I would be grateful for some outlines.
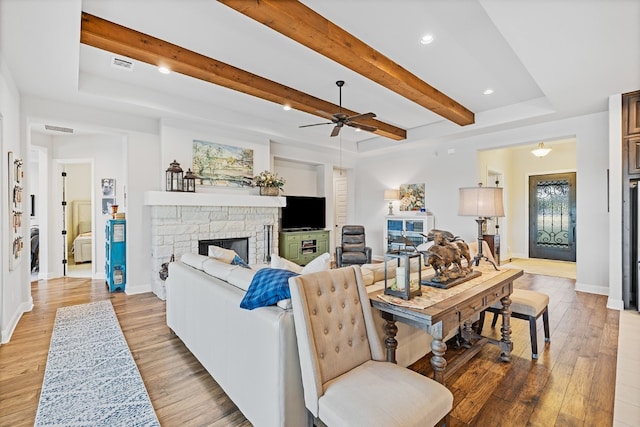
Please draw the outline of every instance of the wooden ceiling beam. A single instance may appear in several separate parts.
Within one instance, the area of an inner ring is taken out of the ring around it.
[[[175,72],[215,84],[282,105],[289,105],[293,108],[325,119],[333,113],[339,111],[339,106],[251,73],[162,40],[83,12],[81,19],[81,43],[121,55],[156,66],[166,66]],[[374,119],[358,121],[377,128],[375,134],[399,141],[406,139],[406,130]],[[343,108],[342,111],[349,116],[360,113]]]
[[[473,124],[475,120],[474,113],[436,89],[393,61],[306,6],[296,0],[217,0],[220,2],[245,15],[271,28],[330,59],[356,72],[410,100],[459,125]]]

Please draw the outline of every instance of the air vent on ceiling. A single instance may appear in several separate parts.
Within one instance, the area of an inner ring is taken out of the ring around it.
[[[57,126],[51,125],[45,125],[45,129],[51,131],[67,133],[74,133],[74,129],[70,128]]]
[[[112,59],[111,66],[131,71],[133,70],[134,64],[132,61],[126,59],[114,57],[112,57]]]

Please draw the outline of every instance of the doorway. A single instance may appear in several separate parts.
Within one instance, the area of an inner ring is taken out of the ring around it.
[[[64,208],[63,221],[64,230],[61,235],[65,238],[63,257],[66,261],[66,276],[73,277],[92,277],[94,252],[92,231],[93,227],[94,212],[92,200],[92,186],[93,166],[91,161],[76,159],[60,160],[64,174],[62,181],[63,189],[62,193],[64,203],[60,203]]]
[[[576,172],[566,173],[529,176],[529,257],[556,260],[571,261],[576,262]]]

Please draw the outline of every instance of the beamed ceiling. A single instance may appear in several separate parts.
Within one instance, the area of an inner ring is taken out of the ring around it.
[[[398,144],[427,144],[608,110],[608,96],[640,88],[640,58],[627,53],[640,51],[640,2],[632,0],[539,1],[469,0],[453,1],[277,0],[95,0],[25,1],[0,0],[0,49],[22,96],[128,114],[131,120],[201,124],[226,136],[241,133],[256,139],[319,149],[343,149],[362,152],[397,148]],[[377,116],[362,122],[378,129],[374,133],[343,129],[339,138],[330,138],[331,126],[300,127],[325,120],[339,111],[340,105],[347,116],[373,112]],[[131,60],[134,69],[128,72],[110,65],[115,57]],[[418,42],[426,32],[434,35],[434,43],[425,46]],[[156,66],[166,65],[174,72],[161,76]],[[346,81],[339,101],[336,80]],[[75,124],[49,120],[50,124],[66,127]],[[289,105],[293,111],[284,111],[282,105]],[[491,87],[493,95],[482,94]]]

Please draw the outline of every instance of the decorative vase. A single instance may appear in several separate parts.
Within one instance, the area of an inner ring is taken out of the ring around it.
[[[278,196],[280,191],[278,187],[260,187],[260,195],[267,196]]]

